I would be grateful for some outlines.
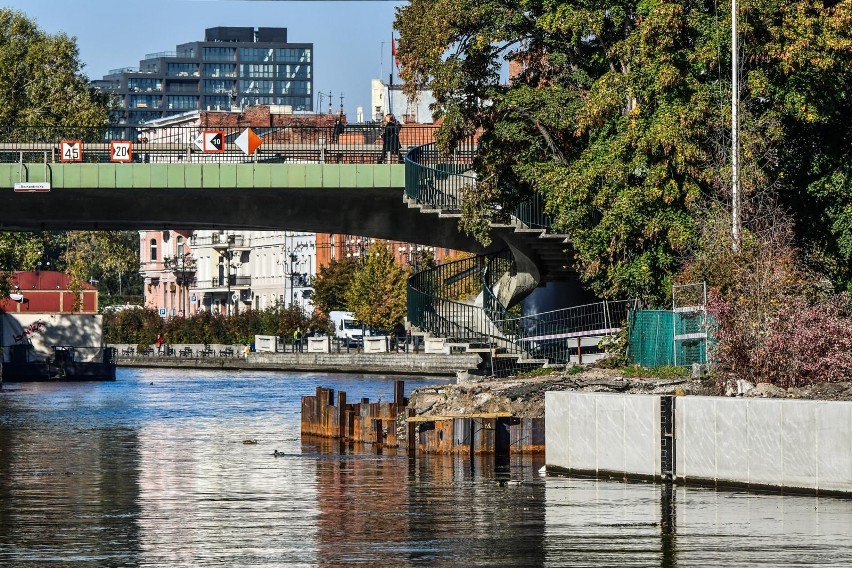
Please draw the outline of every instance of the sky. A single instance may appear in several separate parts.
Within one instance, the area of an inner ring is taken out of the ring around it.
[[[344,107],[350,120],[355,120],[356,107],[362,106],[369,115],[371,79],[381,77],[386,81],[391,70],[391,37],[395,8],[406,3],[399,0],[135,0],[131,2],[111,0],[0,0],[0,6],[16,9],[35,19],[40,29],[51,34],[61,32],[76,37],[84,72],[90,79],[99,79],[113,68],[136,67],[146,54],[174,50],[177,44],[203,40],[205,28],[221,26],[288,27],[288,42],[314,44],[314,91],[326,93],[322,111],[328,111],[328,92],[333,93],[333,110],[339,109],[341,91],[344,96]]]

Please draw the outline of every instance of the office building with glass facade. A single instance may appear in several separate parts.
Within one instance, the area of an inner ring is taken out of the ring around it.
[[[313,111],[313,43],[287,43],[287,28],[216,27],[205,29],[205,41],[177,45],[175,51],[147,54],[138,67],[113,70],[102,79],[91,82],[93,86],[112,92],[118,97],[118,123],[133,125],[197,110],[228,110],[254,105],[280,105],[296,111]]]

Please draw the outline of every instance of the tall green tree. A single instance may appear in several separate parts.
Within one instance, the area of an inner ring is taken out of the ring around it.
[[[405,268],[395,262],[393,254],[384,243],[376,243],[369,248],[365,260],[359,265],[346,294],[347,304],[357,320],[373,328],[391,330],[396,323],[402,322],[406,315],[406,288],[408,273]]]
[[[90,127],[102,127],[109,123],[110,100],[107,95],[90,87],[87,78],[82,72],[83,67],[75,39],[63,33],[52,35],[40,30],[35,21],[20,12],[7,8],[0,8],[0,128],[5,141],[30,141],[53,140],[59,136],[90,138],[100,136],[100,131]],[[5,233],[0,233],[0,295],[8,293],[8,278],[12,270],[33,270],[39,261],[44,266],[51,261],[51,268],[62,270],[69,264],[60,255],[70,243],[64,233]],[[98,258],[101,263],[114,262],[109,258]]]
[[[333,258],[328,265],[321,268],[312,283],[313,291],[311,298],[315,307],[327,315],[334,310],[349,311],[346,296],[347,291],[359,266],[358,261],[353,256],[338,260]]]
[[[40,30],[35,21],[18,11],[0,7],[0,123],[8,135],[33,136],[22,127],[83,126],[102,126],[108,123],[109,105],[108,95],[90,87],[87,78],[83,73],[76,40],[63,33],[52,35]]]
[[[699,219],[712,203],[729,204],[730,9],[714,2],[595,0],[414,0],[398,9],[395,24],[401,35],[398,55],[409,92],[430,86],[436,99],[435,113],[445,118],[440,137],[445,147],[481,129],[479,156],[475,164],[480,182],[465,204],[464,228],[480,236],[489,222],[535,194],[542,196],[558,230],[572,236],[573,262],[583,278],[599,295],[612,297],[640,295],[657,302],[667,297],[673,274],[697,244]],[[744,217],[746,229],[769,215],[777,202],[792,210],[800,238],[822,263],[848,272],[852,251],[852,216],[849,212],[849,117],[852,43],[852,2],[745,0],[741,5],[744,37],[742,111]],[[505,81],[506,62],[512,62],[512,77]]]

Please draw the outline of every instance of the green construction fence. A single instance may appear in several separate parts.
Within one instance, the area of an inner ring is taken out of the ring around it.
[[[627,354],[629,362],[648,368],[667,366],[690,366],[694,363],[706,364],[707,360],[707,347],[709,335],[704,337],[706,330],[703,312],[677,312],[670,310],[632,310],[629,315],[629,321]],[[687,338],[675,340],[675,332],[679,336]]]

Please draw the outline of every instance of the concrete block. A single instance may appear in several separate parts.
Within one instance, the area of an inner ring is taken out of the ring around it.
[[[276,336],[270,335],[255,335],[255,340],[254,340],[256,352],[275,352],[276,350],[277,339]]]
[[[624,396],[624,435],[625,439],[624,450],[624,471],[643,475],[654,476],[661,474],[661,424],[659,419],[660,413],[660,396]]]
[[[439,353],[447,354],[449,352],[444,338],[439,338],[429,337],[425,338],[424,347],[424,352],[428,354]]]
[[[716,461],[715,479],[722,481],[734,481],[743,483],[747,482],[748,462],[748,405],[745,399],[724,398],[712,399],[702,398],[702,400],[713,400],[716,410]]]
[[[716,474],[715,424],[716,420],[715,402],[712,398],[696,397],[681,397],[676,400],[676,406],[681,412],[676,416],[679,420],[676,424],[677,438],[676,449],[681,459],[676,468],[676,476],[682,478],[693,478],[714,479]]]
[[[375,336],[371,337],[363,337],[364,344],[363,347],[365,354],[372,353],[386,353],[389,351],[388,342],[388,336]]]
[[[545,437],[547,441],[545,449],[545,460],[548,465],[564,468],[568,468],[569,412],[569,398],[565,392],[545,392],[545,414],[548,418],[545,422]]]
[[[568,414],[568,468],[592,471],[597,471],[597,447],[596,398],[593,394],[583,395],[576,393],[565,393],[568,399],[568,404],[566,410]],[[551,445],[548,440],[545,445]],[[550,417],[546,417],[547,424]]]
[[[811,401],[788,401],[782,407],[782,425],[783,435],[781,439],[782,467],[782,484],[786,487],[809,488],[816,488],[817,474],[816,418],[817,404]]]
[[[624,458],[626,450],[625,427],[625,401],[622,395],[612,395],[608,396],[596,395],[597,447],[598,460],[596,469],[623,473],[625,464]]]
[[[327,336],[319,336],[317,337],[307,337],[307,351],[310,353],[331,353],[331,338]]]
[[[822,402],[817,404],[815,424],[816,440],[817,488],[821,490],[844,491],[852,491],[852,402]]]
[[[789,402],[784,400],[767,400],[753,399],[748,401],[748,438],[749,450],[748,483],[778,485],[781,481],[780,477],[782,469],[781,448],[782,426],[782,404]]]

